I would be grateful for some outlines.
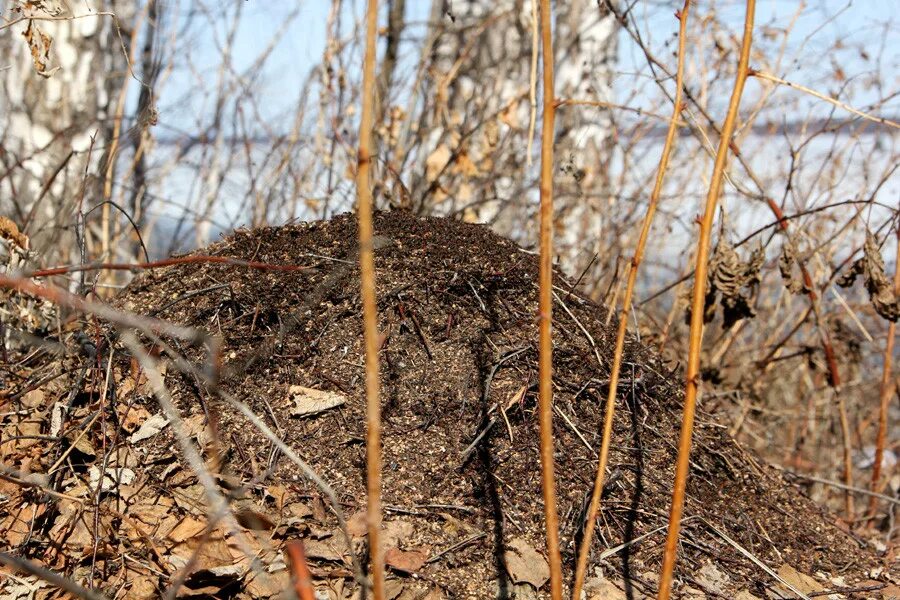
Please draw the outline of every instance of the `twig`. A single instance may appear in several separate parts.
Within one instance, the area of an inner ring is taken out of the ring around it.
[[[720,194],[731,141],[735,126],[741,97],[747,76],[753,29],[755,8],[755,0],[747,0],[743,37],[734,87],[723,126],[700,229],[697,246],[695,276],[691,309],[690,339],[686,375],[686,390],[669,524],[658,593],[658,600],[668,600],[670,596],[688,475],[693,426],[700,381],[700,357],[704,324],[704,314],[710,240],[713,222]]]
[[[292,574],[294,581],[294,588],[299,600],[315,600],[314,589],[312,583],[312,576],[306,561],[304,549],[302,540],[295,540],[288,543],[286,547],[286,552],[290,561]]]
[[[794,83],[787,81],[767,72],[750,69],[748,75],[792,88],[822,100],[864,119],[896,129],[900,129],[900,124],[884,117],[877,117],[854,108],[836,99],[799,84]]]
[[[715,533],[721,537],[726,542],[776,580],[786,587],[800,598],[804,600],[810,600],[810,598],[787,581],[780,576],[763,562],[726,534],[718,529],[705,519],[700,516],[700,520]]]
[[[375,600],[384,600],[384,566],[380,543],[381,515],[381,447],[379,351],[373,240],[373,212],[370,179],[374,109],[374,98],[378,0],[368,0],[366,18],[366,42],[363,69],[362,97],[356,185],[358,202],[360,263],[366,369],[365,381],[367,408],[366,464],[368,541],[370,553],[373,595]]]
[[[879,393],[879,417],[871,485],[872,492],[877,492],[880,482],[887,430],[888,412],[890,400],[893,395],[893,386],[891,381],[892,361],[895,340],[896,322],[890,321],[886,337],[882,375]],[[900,224],[897,226],[897,242],[895,258],[894,291],[895,298],[900,298]],[[872,495],[866,511],[873,516],[875,511],[876,496]]]
[[[446,549],[431,557],[426,560],[427,565],[428,564],[435,562],[447,554],[457,550],[487,536],[485,532],[480,532],[458,542],[452,545]]]
[[[802,474],[792,471],[784,470],[785,473],[793,477],[830,486],[843,490],[869,496],[872,498],[879,499],[894,505],[900,506],[900,501],[896,498],[874,491],[853,486],[849,486],[840,482],[818,477]]]
[[[678,116],[681,112],[686,40],[686,31],[690,0],[686,0],[679,14],[679,41],[675,99],[665,143],[661,155],[654,187],[643,222],[636,249],[629,268],[622,309],[619,318],[617,336],[606,404],[601,447],[585,530],[580,547],[573,590],[573,600],[579,600],[587,568],[594,529],[599,511],[611,444],[617,391],[623,356],[628,319],[638,272],[661,193],[665,175],[677,131]]]
[[[554,470],[552,422],[553,391],[552,386],[552,344],[551,329],[552,325],[553,181],[555,100],[551,0],[540,0],[543,70],[543,100],[540,189],[539,326],[539,418],[541,467],[547,549],[550,569],[550,591],[553,600],[562,600],[562,573]]]
[[[142,263],[95,263],[64,266],[34,271],[21,275],[28,278],[45,277],[89,271],[106,270],[138,271],[171,266],[185,264],[194,264],[217,263],[268,271],[276,271],[293,272],[314,269],[314,266],[304,265],[279,265],[261,262],[251,261],[228,257],[203,255],[186,256]]]
[[[80,586],[74,582],[30,560],[14,556],[5,552],[0,552],[0,562],[9,566],[29,573],[52,584],[61,589],[77,597],[87,600],[106,600],[106,596]]]

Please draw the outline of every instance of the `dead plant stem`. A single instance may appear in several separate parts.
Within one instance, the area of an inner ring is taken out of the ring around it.
[[[539,410],[541,466],[547,545],[550,570],[551,596],[553,600],[562,600],[562,579],[554,469],[552,422],[552,343],[551,332],[552,320],[553,180],[555,100],[551,5],[550,0],[540,0],[543,71],[543,99],[540,192],[540,259],[539,292]]]
[[[365,346],[367,417],[366,454],[367,460],[367,518],[373,597],[377,600],[384,600],[384,567],[380,544],[381,512],[381,446],[379,353],[373,241],[373,212],[370,176],[374,106],[375,71],[378,0],[368,0],[366,19],[366,46],[363,70],[362,105],[359,134],[358,160],[356,181],[358,202],[360,261]]]
[[[896,327],[896,323],[890,322],[888,326],[883,363],[883,368],[880,389],[879,417],[874,460],[871,482],[871,488],[873,492],[878,492],[881,475],[886,439],[889,404],[894,391],[891,376]],[[894,289],[895,297],[900,297],[900,224],[897,226],[897,243],[895,259]],[[870,496],[867,512],[870,516],[874,516],[876,505],[876,496]]]
[[[681,522],[684,505],[693,427],[700,376],[700,356],[702,344],[704,308],[706,291],[709,248],[713,222],[722,186],[729,150],[729,145],[735,128],[741,96],[747,79],[755,10],[755,0],[747,0],[743,37],[734,87],[723,126],[699,234],[692,302],[688,359],[686,378],[686,391],[671,509],[658,593],[658,600],[668,600],[670,596]]]
[[[601,446],[589,511],[579,552],[572,598],[579,600],[587,568],[592,540],[600,505],[611,442],[616,398],[628,321],[638,269],[641,263],[660,196],[665,175],[677,131],[682,104],[683,79],[687,21],[691,0],[685,0],[682,10],[678,13],[679,23],[679,37],[675,100],[653,190],[651,194],[634,255],[628,268],[627,282],[620,314],[614,355],[610,377],[609,389],[604,414],[604,422]]]

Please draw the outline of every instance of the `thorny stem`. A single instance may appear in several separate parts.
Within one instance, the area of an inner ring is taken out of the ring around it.
[[[871,485],[872,492],[878,493],[879,488],[886,438],[889,402],[894,392],[894,387],[891,376],[896,327],[896,323],[892,321],[888,326],[883,363],[883,367],[880,390],[879,418]],[[895,262],[894,287],[895,297],[900,297],[900,223],[897,227],[897,244]],[[870,516],[874,516],[876,508],[876,497],[871,495],[867,511]]]
[[[689,351],[686,378],[686,391],[671,509],[658,593],[658,600],[668,600],[670,596],[689,467],[689,459],[700,376],[700,355],[702,344],[704,307],[707,279],[707,265],[712,227],[719,196],[721,192],[730,143],[735,127],[741,97],[748,73],[755,9],[755,0],[747,0],[744,30],[735,82],[725,121],[723,125],[705,208],[701,223],[697,248],[696,265],[691,314]]]
[[[679,27],[678,59],[674,105],[654,185],[627,277],[627,283],[619,319],[615,350],[609,381],[609,389],[604,414],[604,422],[601,446],[589,511],[585,525],[585,529],[579,553],[572,596],[573,600],[580,600],[603,489],[611,442],[616,398],[628,321],[638,269],[641,263],[658,202],[678,127],[682,104],[683,78],[687,24],[690,0],[685,0],[682,10],[678,13]]]
[[[552,423],[552,297],[553,155],[555,108],[555,97],[552,34],[552,20],[550,0],[540,0],[543,71],[543,100],[540,189],[540,259],[539,292],[539,410],[541,467],[547,546],[550,569],[551,594],[552,600],[562,600],[562,578],[554,470]]]
[[[367,518],[373,594],[375,600],[384,600],[384,567],[379,538],[381,523],[381,460],[380,387],[378,347],[377,312],[374,264],[372,199],[370,183],[371,152],[374,111],[374,89],[378,0],[368,0],[367,10],[366,47],[363,69],[362,107],[359,134],[357,177],[361,286],[366,356],[367,437],[366,442],[367,470]]]

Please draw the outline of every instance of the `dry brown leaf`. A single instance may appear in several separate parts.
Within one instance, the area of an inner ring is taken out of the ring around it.
[[[368,533],[367,524],[367,516],[365,511],[358,511],[349,517],[347,521],[347,529],[349,534],[354,537],[364,537]]]
[[[810,576],[799,572],[791,566],[785,563],[778,570],[778,574],[781,578],[799,591],[807,595],[813,593],[825,591],[825,589],[820,583]],[[775,586],[773,590],[779,594],[781,598],[794,598],[795,594],[782,584]]]
[[[709,270],[703,322],[710,322],[715,315],[717,297],[723,310],[723,328],[728,328],[741,319],[754,317],[756,313],[753,305],[760,279],[760,272],[766,256],[761,246],[752,252],[747,262],[742,261],[736,250],[723,235],[719,240],[709,264]],[[688,310],[688,321],[690,315]]]
[[[797,259],[791,243],[788,239],[784,244],[782,248],[782,253],[779,259],[779,269],[784,284],[791,293],[798,294],[807,290],[802,277],[795,277],[793,272]]]
[[[0,539],[4,539],[4,545],[8,548],[19,546],[33,531],[34,521],[43,515],[46,510],[46,505],[42,504],[24,504],[11,512],[4,521],[0,522]]]
[[[32,390],[26,393],[20,400],[23,405],[28,408],[38,408],[44,404],[45,396],[44,392],[40,388],[35,390]]]
[[[528,583],[538,589],[549,580],[550,574],[549,566],[544,557],[522,538],[515,538],[509,542],[503,556],[507,571],[513,583]]]
[[[399,596],[404,590],[405,585],[403,581],[396,579],[390,579],[385,582],[384,589],[384,593],[386,600],[393,600]]]
[[[333,535],[322,540],[309,539],[304,541],[304,548],[308,558],[338,562],[344,562],[346,549],[340,536]]]
[[[382,543],[384,548],[396,547],[401,545],[412,537],[415,531],[415,527],[412,522],[398,519],[384,522],[382,529]]]
[[[450,149],[445,144],[441,144],[426,158],[426,180],[430,183],[434,182],[440,175],[448,164],[452,155]]]
[[[177,543],[185,542],[187,540],[193,538],[201,533],[207,528],[207,522],[190,516],[185,516],[171,532],[166,536],[171,540]]]
[[[151,415],[146,409],[140,406],[131,406],[130,408],[126,405],[122,405],[118,409],[121,426],[129,434],[134,433]]]
[[[384,557],[385,564],[399,571],[407,573],[414,573],[420,570],[425,564],[427,558],[424,553],[417,551],[403,551],[396,547],[392,547],[385,552]]]
[[[339,393],[320,390],[297,385],[292,385],[289,389],[289,399],[293,401],[294,405],[291,410],[291,417],[300,417],[311,416],[342,405],[346,402],[346,397]]]
[[[50,50],[52,43],[52,38],[37,27],[34,20],[29,20],[26,28],[22,33],[29,47],[33,64],[37,73],[44,77],[49,77],[53,73],[47,71]]]
[[[267,531],[275,528],[275,524],[269,516],[254,508],[247,506],[235,511],[235,517],[241,526],[252,530]]]
[[[455,174],[459,174],[468,177],[474,177],[480,174],[478,167],[469,156],[468,148],[464,147],[461,148],[456,157],[452,171]]]
[[[848,287],[853,284],[858,275],[863,275],[865,285],[874,308],[878,314],[889,321],[896,322],[900,317],[900,300],[895,293],[893,285],[885,273],[885,265],[875,238],[868,230],[864,247],[864,257],[854,262],[848,271],[838,279],[837,284],[842,287]]]
[[[154,578],[144,575],[137,575],[129,577],[130,583],[130,589],[128,590],[127,597],[137,600],[150,600],[159,597],[156,581]]]
[[[586,580],[584,590],[587,596],[587,600],[626,600],[627,596],[623,590],[624,584],[617,585],[608,579],[601,577]]]
[[[250,598],[269,598],[281,594],[290,584],[290,576],[287,570],[280,570],[273,573],[266,572],[253,574],[245,584],[244,591],[248,594]]]

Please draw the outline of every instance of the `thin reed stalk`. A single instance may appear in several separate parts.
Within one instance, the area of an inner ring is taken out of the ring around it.
[[[540,0],[543,71],[543,102],[541,156],[540,199],[539,347],[539,413],[541,466],[547,545],[551,579],[551,597],[555,600],[562,600],[562,576],[555,486],[552,425],[552,340],[551,336],[552,316],[553,182],[555,98],[552,35],[552,20],[550,0]]]
[[[685,0],[682,10],[678,13],[679,27],[678,61],[676,79],[676,90],[673,109],[653,188],[633,257],[628,268],[627,282],[619,319],[615,350],[609,381],[609,389],[604,412],[604,422],[601,446],[589,511],[579,553],[572,596],[573,600],[580,600],[602,494],[612,436],[616,397],[624,350],[624,345],[638,269],[641,263],[660,196],[676,135],[682,107],[682,97],[687,21],[691,0]]]
[[[379,348],[378,340],[373,237],[373,214],[370,174],[374,109],[375,68],[378,0],[368,0],[367,10],[366,47],[363,69],[362,107],[360,124],[357,172],[357,185],[361,282],[364,327],[367,412],[366,456],[367,460],[367,520],[373,596],[376,600],[384,599],[384,567],[380,544],[381,512],[381,458]]]
[[[747,79],[755,10],[755,0],[747,0],[744,30],[735,82],[721,134],[699,234],[691,311],[689,349],[686,378],[686,391],[671,509],[658,593],[658,600],[668,600],[670,596],[687,481],[692,435],[700,377],[700,356],[702,344],[704,307],[706,291],[709,248],[714,217],[721,192],[731,139],[735,128],[741,96]]]
[[[880,384],[880,398],[878,427],[871,483],[871,492],[879,493],[883,459],[886,441],[887,425],[889,404],[894,392],[894,387],[892,379],[892,358],[894,349],[896,326],[896,322],[889,322],[884,355],[882,376]],[[897,225],[897,242],[895,260],[894,289],[895,296],[900,297],[900,223]],[[867,512],[870,516],[874,516],[876,508],[876,496],[872,495],[869,501]]]

